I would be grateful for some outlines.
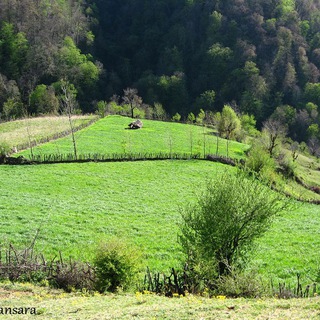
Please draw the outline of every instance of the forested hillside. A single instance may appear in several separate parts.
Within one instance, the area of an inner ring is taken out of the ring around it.
[[[233,106],[238,112],[253,114],[259,125],[272,115],[289,126],[289,134],[294,140],[303,141],[319,138],[319,124],[318,107],[320,103],[320,1],[316,0],[152,0],[92,0],[88,1],[62,0],[22,0],[10,1],[0,0],[0,7],[0,111],[3,117],[18,116],[24,112],[36,114],[57,111],[61,78],[73,85],[81,111],[95,111],[97,100],[109,101],[114,94],[121,95],[127,87],[136,88],[145,103],[152,105],[156,102],[161,103],[170,116],[178,112],[185,117],[190,111],[196,112],[200,109],[218,111],[226,104]]]

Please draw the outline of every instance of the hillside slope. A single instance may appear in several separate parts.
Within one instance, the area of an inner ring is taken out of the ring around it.
[[[216,153],[216,149],[217,138],[213,129],[198,126],[179,123],[166,122],[149,120],[143,120],[143,128],[139,130],[128,130],[128,124],[133,120],[127,117],[117,116],[108,116],[100,120],[91,126],[82,130],[75,134],[78,154],[99,154],[150,153],[180,153],[195,154],[199,153],[202,158],[204,154]],[[73,145],[70,136],[32,149],[34,154],[64,154],[73,152]],[[250,146],[230,140],[229,145],[229,156],[235,158],[243,157],[245,151]],[[227,140],[219,138],[219,143],[218,154],[227,156]],[[23,155],[30,157],[30,151],[26,151]]]

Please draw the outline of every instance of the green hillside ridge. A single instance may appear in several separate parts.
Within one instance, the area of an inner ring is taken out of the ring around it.
[[[65,256],[71,255],[80,259],[91,259],[91,248],[99,239],[113,235],[127,238],[141,248],[145,256],[145,265],[152,269],[164,271],[173,266],[179,267],[181,255],[177,241],[177,225],[180,208],[193,201],[203,188],[206,180],[219,171],[236,169],[224,165],[206,161],[180,161],[168,160],[152,162],[94,163],[15,166],[0,166],[1,183],[1,200],[0,213],[5,227],[2,240],[20,246],[28,245],[39,227],[40,231],[36,246],[37,250],[49,255],[55,255],[60,249]],[[285,214],[279,218],[265,236],[258,241],[258,251],[254,254],[252,267],[257,268],[264,277],[294,281],[296,271],[306,272],[306,260],[309,269],[316,270],[318,258],[317,254],[318,250],[317,234],[319,229],[318,206],[307,204],[300,204],[294,212]],[[216,137],[212,134],[213,130],[197,126],[174,123],[144,120],[144,127],[139,130],[126,130],[129,118],[111,115],[76,133],[79,150],[85,152],[98,150],[102,152],[123,152],[125,143],[130,142],[133,149],[145,152],[150,149],[154,152],[168,152],[168,134],[172,137],[172,150],[189,152],[190,148],[189,132],[203,143],[204,135],[207,139],[206,147],[215,150]],[[63,150],[71,151],[71,140],[67,137],[33,148],[35,153],[53,152]],[[244,151],[249,146],[236,142],[230,142],[230,154],[239,157],[244,157]],[[301,161],[314,164],[308,157],[301,157]],[[221,153],[226,141],[220,138]],[[30,151],[26,150],[22,153],[28,156]],[[297,188],[289,184],[287,188]]]
[[[143,128],[140,130],[128,130],[128,124],[133,120],[127,117],[113,115],[103,118],[98,121],[89,127],[82,130],[75,134],[78,154],[111,154],[116,153],[120,154],[129,153],[181,153],[194,154],[199,153],[202,158],[204,154],[216,153],[216,138],[214,130],[210,128],[186,124],[149,120],[143,120]],[[62,154],[73,153],[73,146],[70,137],[65,137],[37,147],[33,149],[33,154]],[[230,141],[229,150],[230,148],[229,156],[233,158],[239,158],[244,157],[244,153],[250,146],[234,141]],[[219,144],[218,155],[227,156],[227,140],[219,138]],[[20,154],[30,158],[30,150]]]
[[[169,155],[174,153],[183,154],[199,154],[201,158],[206,157],[207,154],[216,154],[218,141],[218,155],[223,156],[228,156],[235,159],[246,158],[245,152],[251,147],[249,145],[230,140],[228,154],[227,151],[227,140],[222,138],[217,139],[216,132],[213,128],[188,124],[159,121],[149,120],[143,119],[143,128],[140,130],[128,130],[128,125],[133,119],[122,116],[112,115],[101,119],[92,125],[80,131],[75,134],[78,155],[88,157],[97,154],[109,156],[116,154],[120,156],[126,154],[158,154],[160,153]],[[30,159],[34,156],[37,160],[38,155],[42,160],[45,155],[69,154],[73,154],[73,146],[71,136],[67,136],[32,148],[32,154],[30,149],[18,154]],[[319,186],[320,176],[319,164],[314,157],[307,156],[300,154],[296,162],[296,174],[308,187]],[[320,195],[307,189],[291,180],[282,181],[278,178],[279,187],[298,198],[320,200]],[[17,133],[11,133],[18,135],[24,132],[23,136],[26,140],[26,123],[20,122],[21,127],[17,128]],[[33,123],[31,118],[28,123]],[[30,131],[32,137],[34,132]],[[4,124],[0,125],[0,129]]]

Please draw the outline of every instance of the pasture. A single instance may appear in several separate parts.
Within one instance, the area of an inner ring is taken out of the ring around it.
[[[181,153],[194,154],[199,153],[203,158],[203,154],[216,153],[216,146],[217,140],[214,130],[206,127],[177,123],[170,123],[159,121],[147,120],[143,120],[143,130],[128,130],[128,124],[133,120],[127,117],[117,116],[109,116],[102,119],[90,126],[76,133],[76,139],[78,154],[111,154],[115,153],[119,154],[130,153]],[[33,148],[34,155],[49,154],[66,154],[74,152],[71,137],[69,136]],[[229,141],[229,156],[233,158],[239,158],[244,156],[244,152],[250,146],[234,141]],[[219,143],[218,154],[225,156],[227,155],[227,141],[224,139],[219,139]],[[22,153],[25,157],[30,157],[30,150]]]
[[[77,259],[90,260],[93,248],[99,240],[114,235],[127,239],[137,245],[144,254],[145,260],[144,264],[154,270],[165,271],[172,267],[178,267],[182,258],[177,241],[178,224],[180,216],[179,211],[182,207],[195,200],[207,180],[219,170],[235,170],[224,165],[203,161],[169,161],[104,163],[62,164],[27,166],[0,166],[1,184],[1,194],[0,217],[2,221],[2,243],[12,242],[18,246],[28,246],[39,227],[40,231],[35,249],[53,257],[60,250],[66,257],[70,255]],[[319,207],[311,204],[299,205],[293,212],[285,213],[275,221],[271,229],[259,242],[258,250],[253,259],[253,267],[257,268],[264,276],[294,281],[297,271],[307,274],[309,269],[314,274],[318,266],[320,242],[318,235],[320,230]]]
[[[113,235],[126,238],[142,248],[146,256],[146,265],[163,270],[172,266],[177,266],[180,255],[177,243],[177,223],[179,219],[179,208],[195,199],[194,191],[200,189],[207,179],[218,170],[223,170],[225,166],[203,161],[149,161],[141,162],[62,164],[12,167],[0,166],[1,182],[1,194],[0,217],[3,223],[2,239],[21,245],[28,245],[38,228],[41,229],[37,242],[37,249],[49,254],[61,250],[66,256],[70,254],[77,258],[88,259],[93,248],[99,239]]]
[[[179,267],[183,258],[177,242],[177,234],[181,208],[194,201],[208,179],[219,171],[236,169],[221,164],[200,160],[181,161],[175,160],[145,161],[106,163],[81,163],[16,166],[0,166],[1,187],[0,218],[2,222],[1,243],[5,246],[9,241],[19,247],[29,246],[38,229],[39,233],[36,244],[36,250],[52,257],[61,251],[64,256],[90,261],[93,249],[99,240],[115,235],[128,240],[137,245],[143,253],[145,266],[153,270],[166,272],[170,267]],[[140,130],[125,130],[130,119],[118,116],[109,116],[76,133],[79,153],[170,152],[207,152],[216,150],[216,139],[212,129],[188,125],[144,120],[144,128]],[[294,211],[285,213],[277,219],[264,237],[257,242],[257,248],[250,268],[256,269],[267,280],[273,279],[294,283],[297,271],[306,276],[316,277],[319,267],[319,255],[320,241],[318,236],[320,228],[319,206],[299,203]],[[69,136],[33,148],[34,154],[62,152],[71,152],[72,144]],[[230,156],[243,157],[248,146],[237,142],[232,141],[229,146]],[[219,139],[219,153],[225,155],[226,140]],[[29,150],[22,152],[27,157]]]
[[[18,120],[0,123],[0,143],[6,143],[11,149],[20,145],[26,145],[32,142],[37,143],[42,139],[49,138],[54,135],[63,133],[66,131],[70,130],[70,125],[67,116],[52,117],[46,116],[48,117],[28,118]],[[76,128],[84,126],[98,117],[86,114],[86,116],[74,116],[73,121],[75,129]]]

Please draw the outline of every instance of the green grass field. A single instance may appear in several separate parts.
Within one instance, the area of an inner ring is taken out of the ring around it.
[[[51,256],[60,250],[66,256],[71,255],[79,259],[90,259],[92,249],[99,240],[113,235],[127,239],[140,247],[145,256],[145,265],[154,270],[166,271],[172,266],[177,267],[182,256],[177,243],[177,236],[179,216],[179,209],[196,199],[196,195],[204,187],[205,181],[218,171],[234,169],[223,165],[204,161],[169,161],[71,164],[37,165],[33,166],[0,166],[1,191],[0,217],[2,221],[2,241],[6,242],[10,241],[19,246],[24,246],[30,243],[37,229],[41,229],[37,243],[36,249]],[[303,274],[314,273],[318,266],[320,242],[318,235],[320,229],[319,206],[303,204],[293,211],[286,213],[276,220],[270,231],[259,242],[258,250],[253,259],[252,266],[258,269],[261,274],[268,278],[294,281],[297,270]]]
[[[127,130],[128,124],[133,120],[127,117],[117,116],[109,116],[100,120],[94,124],[76,133],[76,138],[78,154],[98,153],[101,154],[124,153],[200,153],[203,158],[203,154],[216,153],[216,139],[212,129],[198,126],[149,120],[143,120],[144,127],[139,130]],[[65,154],[73,152],[73,145],[70,137],[65,137],[37,147],[33,149],[33,154],[51,154],[58,153]],[[230,141],[229,150],[229,156],[235,158],[239,158],[244,156],[244,152],[249,146],[234,141]],[[223,156],[227,156],[227,141],[224,139],[219,139],[219,144],[218,153]],[[30,151],[26,151],[22,154],[27,157],[30,156]]]
[[[131,240],[142,248],[146,255],[147,264],[155,268],[163,269],[177,265],[177,259],[180,255],[177,244],[177,223],[179,216],[179,208],[195,199],[194,191],[200,189],[206,179],[223,169],[222,165],[201,161],[148,161],[139,162],[71,164],[61,164],[13,167],[7,166],[0,166],[1,188],[0,218],[3,222],[2,239],[13,241],[19,245],[30,242],[37,228],[42,227],[37,244],[38,249],[50,253],[60,250],[66,254],[72,254],[77,257],[88,258],[93,245],[101,238],[115,235]]]
[[[37,252],[43,252],[49,259],[61,251],[64,257],[72,256],[77,259],[89,260],[98,241],[115,235],[124,238],[138,246],[143,253],[145,267],[149,266],[151,270],[167,272],[172,267],[178,267],[183,258],[177,241],[179,210],[196,199],[210,177],[222,170],[236,170],[231,167],[216,163],[200,160],[179,161],[175,160],[160,161],[138,161],[132,162],[35,165],[17,166],[0,166],[0,194],[1,244],[4,248],[9,241],[20,248],[29,246],[38,229],[40,230],[35,247]],[[281,301],[276,299],[255,300],[233,299],[220,300],[193,296],[169,299],[152,295],[140,295],[128,294],[87,296],[80,293],[67,294],[46,289],[21,285],[3,284],[0,291],[0,306],[20,306],[37,307],[38,319],[130,319],[134,317],[141,319],[266,319],[314,319],[319,317],[320,298]],[[314,281],[319,273],[320,225],[319,206],[299,203],[293,211],[284,213],[276,219],[270,229],[257,243],[249,268],[257,270],[266,284],[284,282],[292,287],[296,284],[296,274],[300,273],[303,286]],[[216,153],[216,138],[210,129],[174,123],[167,123],[144,120],[144,129],[136,131],[125,130],[130,118],[112,116],[100,120],[89,127],[77,132],[77,142],[80,153],[167,152],[197,152]],[[34,148],[34,153],[72,152],[71,138],[67,137]],[[301,175],[313,176],[313,170],[317,170],[316,161],[301,157]],[[230,157],[243,157],[247,146],[236,142],[230,142]],[[226,140],[220,139],[220,154],[226,155]],[[31,152],[27,150],[22,153],[27,157]]]
[[[18,246],[28,246],[39,227],[40,231],[36,249],[52,256],[61,250],[65,256],[71,255],[78,259],[90,259],[93,248],[99,240],[113,235],[126,238],[141,248],[145,257],[145,265],[155,270],[164,271],[173,266],[178,267],[182,257],[177,241],[179,210],[195,199],[207,180],[219,170],[235,170],[223,165],[205,161],[145,161],[113,163],[54,164],[50,165],[0,166],[1,187],[0,217],[3,222],[2,243],[12,242]],[[206,151],[216,151],[216,138],[210,129],[183,124],[144,120],[144,128],[140,130],[125,130],[130,118],[116,116],[109,116],[78,132],[77,137],[79,152],[93,153],[150,152],[191,152],[191,147],[203,149],[205,143]],[[303,203],[295,211],[286,213],[275,222],[271,229],[259,243],[258,250],[253,260],[252,266],[258,269],[264,276],[294,280],[296,270],[305,274],[310,269],[315,270],[318,266],[318,250],[320,246],[317,235],[320,228],[320,223],[318,217],[319,207]],[[70,152],[72,145],[70,138],[66,137],[34,148],[34,153]],[[241,157],[248,146],[235,142],[230,142],[230,155]],[[220,138],[220,150],[222,154],[226,151],[226,141]]]

